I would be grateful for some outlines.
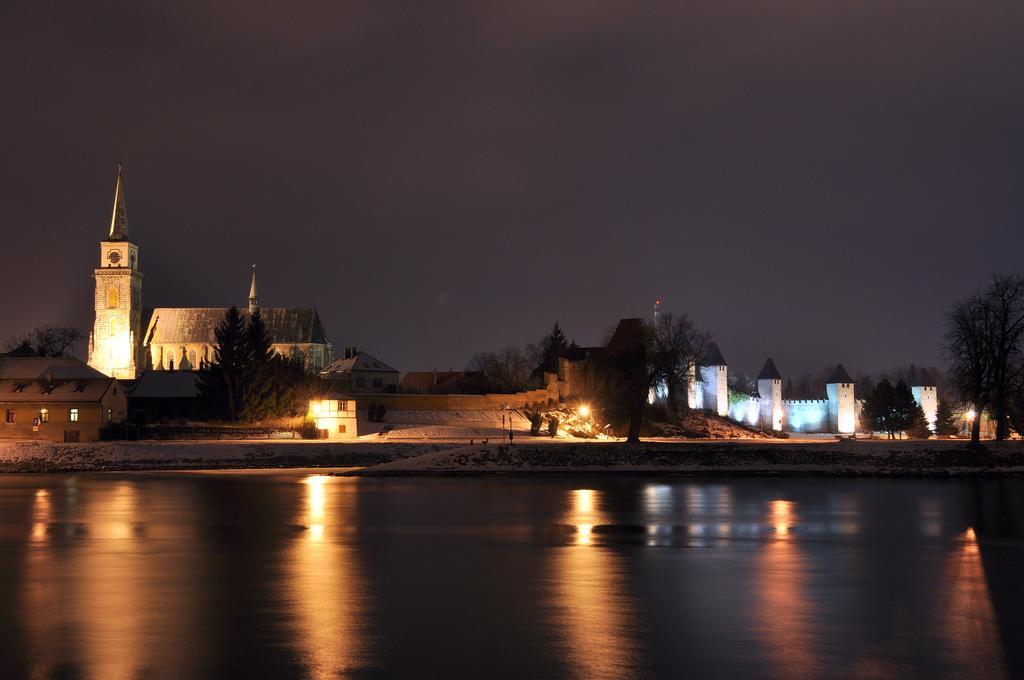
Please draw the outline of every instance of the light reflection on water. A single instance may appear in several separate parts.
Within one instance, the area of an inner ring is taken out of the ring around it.
[[[622,557],[593,545],[592,528],[607,521],[600,508],[600,494],[592,489],[576,489],[571,492],[567,522],[576,527],[575,544],[557,552],[554,574],[554,595],[560,614],[555,620],[555,627],[565,631],[572,676],[583,679],[594,678],[628,678],[635,664],[632,656],[637,649],[628,632],[636,624],[631,620],[636,605],[624,587],[624,567]]]
[[[805,590],[809,587],[812,576],[805,562],[806,558],[791,532],[798,522],[796,503],[778,498],[768,504],[768,520],[774,532],[773,540],[769,540],[761,553],[754,575],[755,587],[758,597],[758,606],[755,611],[760,636],[766,644],[769,657],[777,675],[781,677],[820,677],[822,672],[814,644],[815,640],[813,626],[820,615],[814,608],[814,601]]]
[[[0,635],[8,645],[0,660],[0,676],[112,678],[428,676],[443,658],[447,677],[612,677],[707,675],[755,677],[1009,677],[1024,671],[1012,640],[1024,621],[1017,585],[1024,544],[1008,527],[1024,526],[1022,507],[992,501],[1024,491],[1016,480],[993,496],[988,486],[965,483],[799,480],[586,480],[371,480],[295,472],[270,473],[98,475],[0,478]]]
[[[63,489],[35,491],[30,546],[25,552],[25,575],[21,590],[31,677],[46,677],[59,667],[77,667],[84,678],[132,679],[155,668],[183,674],[193,659],[183,652],[196,637],[198,604],[181,595],[190,591],[165,586],[187,580],[195,566],[173,554],[161,555],[147,540],[147,527],[140,517],[140,488],[127,480],[82,489],[74,478]],[[189,530],[190,508],[185,504],[175,510],[179,523],[174,530],[176,541],[194,538]]]
[[[286,560],[286,584],[294,620],[295,639],[299,647],[302,664],[311,678],[332,678],[355,667],[360,649],[358,618],[361,614],[360,575],[354,564],[353,548],[342,541],[337,531],[353,524],[353,508],[336,492],[349,490],[354,480],[311,474],[302,480],[306,495],[304,511],[299,516],[299,523],[307,527],[306,537],[294,542]]]

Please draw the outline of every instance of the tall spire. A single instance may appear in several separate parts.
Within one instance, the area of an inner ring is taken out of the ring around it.
[[[256,280],[256,265],[253,263],[252,268],[251,282],[249,296],[249,304],[248,309],[251,314],[258,306],[258,300]]]
[[[123,163],[119,162],[117,168],[117,175],[115,187],[115,195],[112,216],[108,240],[127,240],[129,237],[126,216],[126,208],[123,181]]]

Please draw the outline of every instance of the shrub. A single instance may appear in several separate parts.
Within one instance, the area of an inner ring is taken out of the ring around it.
[[[315,420],[311,417],[307,416],[303,421],[298,430],[301,438],[306,439],[318,439],[319,433]]]
[[[550,417],[548,420],[548,432],[551,437],[556,437],[559,427],[559,419],[556,417]]]
[[[531,436],[539,436],[543,423],[543,415],[538,411],[530,411],[528,414],[530,425],[530,432]]]
[[[386,413],[386,406],[382,403],[370,402],[367,408],[367,419],[371,422],[382,422]]]

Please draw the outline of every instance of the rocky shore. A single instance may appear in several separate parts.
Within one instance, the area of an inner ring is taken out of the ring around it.
[[[281,441],[152,441],[106,442],[72,444],[23,441],[0,442],[0,472],[53,472],[127,470],[311,467],[356,467],[371,466],[409,456],[415,456],[457,446],[456,444],[391,442],[386,444],[371,442],[351,442],[339,443],[295,440]]]
[[[977,451],[961,441],[825,441],[751,440],[724,441],[663,440],[640,443],[535,440],[525,439],[513,444],[465,445],[465,440],[404,442],[386,441],[329,442],[317,441],[151,441],[68,444],[31,442],[0,442],[0,472],[36,472],[303,467],[358,467],[347,475],[589,475],[616,474],[719,476],[955,476],[1024,475],[1024,442],[989,443]]]
[[[733,441],[572,444],[525,443],[514,445],[465,446],[392,461],[351,472],[357,475],[441,475],[620,474],[718,476],[957,476],[1024,475],[1024,442],[990,443],[980,450],[971,449],[966,442],[942,441],[917,441],[769,442]]]

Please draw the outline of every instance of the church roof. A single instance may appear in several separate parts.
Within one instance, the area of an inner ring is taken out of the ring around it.
[[[757,377],[758,380],[781,380],[781,376],[772,358],[768,358]]]
[[[224,318],[229,308],[156,308],[147,314],[149,321],[144,339],[145,344],[212,344],[216,341],[214,331]],[[330,344],[315,308],[259,308],[273,344]],[[239,310],[244,319],[248,311]]]
[[[123,166],[118,163],[118,172],[115,185],[115,194],[109,234],[108,240],[128,240],[129,236],[126,214],[126,206],[123,182]]]
[[[712,342],[708,347],[704,355],[698,363],[701,366],[727,366],[727,363],[719,349],[717,343]]]
[[[832,373],[825,384],[853,383],[854,381],[848,373],[841,363],[838,363]]]
[[[390,366],[370,355],[365,352],[360,351],[349,357],[336,360],[322,371],[321,375],[326,378],[339,374],[351,373],[353,371],[390,372],[397,374],[398,370]]]

